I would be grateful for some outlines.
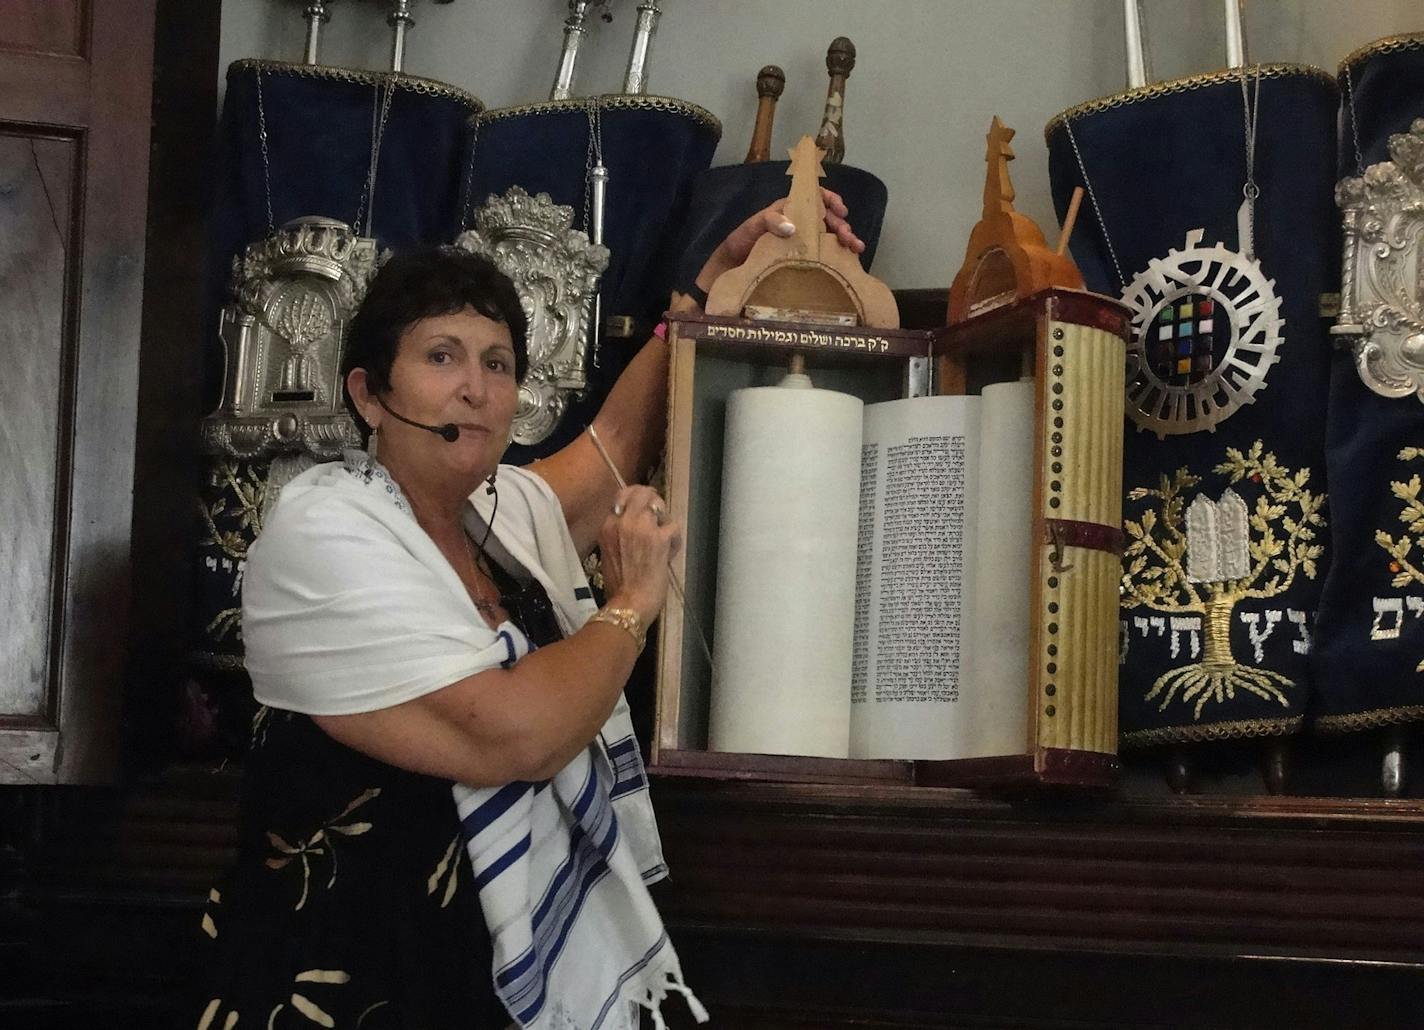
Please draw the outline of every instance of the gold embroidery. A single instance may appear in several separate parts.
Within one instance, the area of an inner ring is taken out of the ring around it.
[[[443,97],[454,100],[478,112],[484,108],[483,102],[469,92],[440,81],[403,73],[350,69],[324,65],[309,65],[253,58],[237,60],[232,67],[244,70],[256,70],[265,75],[287,75],[304,78],[327,79],[364,85],[383,86],[389,82],[396,88],[420,94]]]
[[[1368,58],[1376,55],[1424,47],[1424,34],[1414,33],[1385,37],[1364,45],[1349,53],[1341,62],[1337,71],[1338,77],[1343,78],[1354,66]]]
[[[1181,467],[1170,477],[1162,475],[1157,488],[1135,488],[1128,495],[1129,501],[1156,500],[1137,520],[1124,520],[1129,543],[1124,552],[1123,608],[1144,607],[1167,613],[1199,613],[1203,618],[1203,661],[1169,670],[1155,681],[1145,700],[1161,699],[1158,711],[1165,711],[1172,702],[1194,703],[1193,720],[1199,720],[1206,705],[1234,700],[1237,688],[1288,707],[1287,689],[1297,685],[1287,677],[1272,670],[1241,665],[1232,655],[1230,639],[1231,615],[1239,601],[1273,597],[1288,591],[1298,572],[1314,580],[1323,547],[1314,540],[1326,523],[1321,513],[1326,495],[1305,489],[1311,474],[1307,467],[1292,473],[1256,440],[1247,453],[1228,447],[1225,460],[1214,468],[1234,485],[1248,479],[1264,489],[1247,518],[1248,533],[1242,542],[1249,560],[1247,575],[1239,579],[1195,583],[1186,573],[1188,534],[1184,527],[1185,492],[1201,480]]]
[[[446,885],[443,897],[440,904],[441,909],[447,907],[455,894],[459,869],[459,848],[462,836],[457,832],[454,838],[443,854],[434,871],[427,879],[427,895],[433,895],[444,878]]]
[[[1289,735],[1298,731],[1304,723],[1303,715],[1273,719],[1259,719],[1237,720],[1190,726],[1160,728],[1128,732],[1121,735],[1120,744],[1125,749],[1139,748],[1176,743],[1216,741],[1239,738]]]
[[[1411,552],[1418,545],[1424,551],[1424,502],[1420,499],[1421,479],[1416,473],[1407,482],[1397,481],[1390,482],[1391,492],[1405,505],[1396,518],[1408,529],[1396,540],[1384,530],[1376,531],[1375,542],[1390,556],[1389,570],[1394,574],[1391,584],[1398,589],[1413,583],[1424,584],[1424,573],[1411,559]],[[1413,461],[1424,455],[1424,449],[1406,446],[1397,453],[1397,459],[1403,462]],[[1415,671],[1424,671],[1424,660],[1420,660]]]
[[[722,125],[719,119],[708,110],[698,105],[678,99],[647,94],[606,94],[594,97],[557,100],[486,110],[474,117],[480,126],[496,121],[536,114],[554,114],[564,111],[586,111],[593,103],[603,112],[624,109],[666,111],[684,116],[712,130],[716,139],[721,139]]]
[[[266,499],[265,477],[258,475],[251,465],[233,460],[224,460],[216,464],[210,475],[208,494],[214,498],[210,503],[200,500],[199,507],[208,535],[198,543],[200,547],[217,546],[226,558],[239,564],[245,559],[250,541],[260,534],[262,526],[262,509]],[[238,605],[219,612],[205,628],[210,640],[221,641],[240,624],[241,610]],[[217,525],[220,519],[228,523],[236,520],[236,527],[222,530]],[[228,490],[237,506],[230,513],[228,509]]]
[[[215,922],[210,912],[204,911],[201,922],[201,929],[211,938],[215,940],[218,934]],[[219,890],[210,888],[209,897],[210,903],[215,906],[221,904],[221,896]]]
[[[1153,83],[1075,105],[1051,118],[1045,127],[1045,140],[1051,140],[1052,134],[1066,123],[1082,116],[1132,104],[1166,94],[1182,93],[1225,82],[1232,83],[1239,82],[1241,75],[1240,70],[1224,70]],[[1327,72],[1314,66],[1276,63],[1259,65],[1259,77],[1264,79],[1301,77],[1318,81],[1334,90],[1338,88],[1334,78]],[[1253,67],[1251,73],[1253,77],[1257,74],[1257,67]]]
[[[270,869],[279,870],[296,860],[302,869],[302,892],[293,910],[302,910],[308,897],[311,875],[311,858],[323,855],[329,856],[331,871],[326,885],[328,889],[335,884],[338,873],[336,835],[355,836],[364,834],[372,828],[371,822],[340,823],[340,821],[357,809],[380,794],[380,788],[373,788],[365,791],[349,804],[342,812],[318,829],[311,837],[294,845],[270,830],[267,835],[270,844],[281,855],[265,859],[265,865]]]
[[[1424,719],[1424,705],[1410,705],[1397,707],[1378,709],[1360,713],[1351,713],[1317,717],[1314,724],[1317,731],[1326,734],[1344,733],[1385,727]]]

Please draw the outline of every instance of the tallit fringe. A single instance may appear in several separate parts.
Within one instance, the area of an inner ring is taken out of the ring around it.
[[[641,975],[633,978],[622,987],[621,1000],[635,1004],[649,1010],[656,1030],[666,1030],[666,1025],[660,1012],[661,1006],[671,991],[683,995],[690,1012],[698,1024],[706,1023],[710,1019],[708,1012],[684,982],[676,954],[668,944],[666,953]]]

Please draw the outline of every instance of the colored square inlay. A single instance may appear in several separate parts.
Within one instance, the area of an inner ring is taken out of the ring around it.
[[[1180,298],[1160,309],[1155,320],[1159,328],[1151,345],[1145,348],[1149,353],[1154,374],[1165,384],[1171,386],[1185,386],[1202,381],[1214,368],[1214,302],[1209,298],[1198,295]]]

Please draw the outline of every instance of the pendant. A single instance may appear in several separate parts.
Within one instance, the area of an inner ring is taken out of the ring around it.
[[[1121,299],[1133,310],[1133,338],[1128,347],[1126,413],[1141,430],[1150,430],[1160,437],[1210,430],[1254,399],[1265,386],[1268,369],[1277,362],[1283,322],[1274,280],[1267,278],[1256,259],[1220,244],[1203,245],[1203,229],[1189,230],[1183,248],[1151,260],[1126,288]]]

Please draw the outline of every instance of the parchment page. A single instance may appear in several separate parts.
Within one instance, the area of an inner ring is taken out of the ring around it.
[[[979,397],[945,396],[886,402],[866,407],[861,460],[860,528],[857,542],[855,628],[852,652],[851,757],[867,758],[937,759],[953,757],[966,749],[971,731],[962,717],[960,695],[972,678],[970,587],[977,529],[976,506],[979,453]]]

